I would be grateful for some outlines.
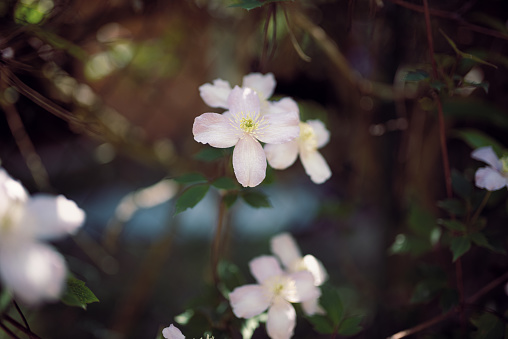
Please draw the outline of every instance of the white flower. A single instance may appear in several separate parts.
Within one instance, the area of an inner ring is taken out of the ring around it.
[[[477,187],[486,189],[490,191],[498,190],[508,185],[508,157],[503,157],[499,159],[493,150],[491,146],[486,146],[474,150],[471,155],[473,159],[479,160],[486,163],[491,166],[479,168],[475,174],[475,181]]]
[[[172,324],[170,326],[163,329],[162,333],[165,339],[185,339],[185,337],[179,329]]]
[[[200,94],[204,102],[211,107],[217,107],[229,109],[228,98],[232,90],[231,86],[228,82],[221,79],[215,79],[212,84],[207,83],[199,87]],[[265,75],[258,73],[251,73],[251,74],[244,76],[242,86],[243,89],[250,88],[258,94],[260,100],[260,104],[263,109],[269,106],[267,100],[272,95],[276,85],[276,82],[272,73],[268,73]]]
[[[306,255],[302,257],[301,253],[293,237],[287,233],[283,233],[276,236],[271,239],[271,250],[280,260],[287,271],[291,273],[303,271],[307,271],[311,273],[313,277],[314,285],[319,286],[325,282],[328,276],[324,267],[320,261],[311,255]],[[318,304],[318,298],[302,302],[302,307],[305,313],[309,315],[317,313],[323,313],[323,311]]]
[[[262,313],[268,309],[268,314],[266,326],[269,337],[273,339],[289,339],[293,334],[294,328],[296,324],[296,313],[291,303],[296,303],[319,298],[320,290],[314,284],[314,280],[310,272],[304,271],[288,274],[283,272],[276,258],[272,256],[262,256],[252,260],[249,265],[252,273],[258,283],[239,287],[229,294],[231,306],[235,315],[240,318],[251,318]]]
[[[264,115],[260,115],[260,101],[257,93],[249,88],[243,89],[237,86],[229,93],[228,102],[229,111],[222,114],[212,113],[204,113],[196,118],[193,125],[194,139],[200,143],[209,144],[213,147],[224,148],[235,146],[233,154],[233,167],[237,181],[245,187],[253,187],[259,185],[264,179],[266,175],[266,156],[259,141],[269,144],[285,143],[296,138],[299,134],[298,115],[296,111]]]
[[[27,304],[35,305],[43,301],[57,300],[62,292],[66,275],[66,265],[63,257],[49,245],[45,244],[42,240],[51,240],[75,233],[84,222],[85,214],[74,202],[67,199],[63,195],[55,196],[40,194],[30,197],[22,185],[10,177],[4,169],[0,168],[0,276],[6,288],[13,292],[15,296]]]
[[[300,132],[299,137],[287,143],[281,144],[267,144],[264,148],[268,163],[275,169],[286,169],[294,163],[299,155],[303,166],[306,172],[314,183],[319,184],[323,183],[331,177],[331,171],[326,161],[317,150],[328,143],[330,138],[330,133],[320,120],[310,120],[306,122],[299,122]],[[299,112],[297,104],[291,98],[286,98],[272,105],[271,113],[276,115],[286,111],[291,110]]]
[[[462,96],[468,96],[478,87],[477,85],[481,84],[484,78],[483,72],[481,68],[474,66],[464,77],[464,82],[462,87],[454,89],[456,93]]]

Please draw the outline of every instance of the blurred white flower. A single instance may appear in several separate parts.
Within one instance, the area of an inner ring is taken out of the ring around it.
[[[470,95],[478,87],[474,85],[478,85],[481,84],[484,78],[484,73],[480,67],[474,66],[464,77],[464,83],[462,87],[456,88],[455,92],[460,95],[465,97]]]
[[[30,197],[22,185],[17,181],[11,178],[4,169],[0,168],[0,277],[5,287],[13,292],[14,296],[27,304],[35,305],[43,301],[57,300],[62,293],[67,271],[64,258],[43,240],[53,240],[76,232],[83,223],[85,218],[85,213],[72,201],[61,195],[57,196],[52,196],[45,194],[38,194]]]
[[[185,339],[185,337],[179,329],[172,324],[170,326],[163,329],[162,333],[165,339]]]
[[[311,273],[313,277],[315,286],[319,286],[323,284],[328,277],[326,270],[320,261],[311,255],[306,255],[302,257],[301,253],[293,237],[288,233],[283,233],[276,236],[271,239],[271,250],[280,260],[288,272],[291,273],[303,271],[307,271]],[[324,312],[318,304],[318,298],[315,298],[302,302],[302,308],[307,315],[311,315],[317,313],[323,314]]]
[[[252,260],[249,265],[250,269],[258,284],[252,284],[239,287],[229,294],[231,306],[235,315],[240,318],[244,318],[248,319],[260,314],[268,309],[268,315],[266,324],[268,336],[273,339],[289,339],[293,334],[294,328],[296,324],[296,313],[291,303],[296,303],[319,298],[320,294],[320,290],[314,285],[314,278],[310,272],[304,271],[287,274],[282,270],[276,258],[272,256],[262,256]]]
[[[485,146],[487,147],[482,147],[475,150],[471,153],[472,158],[486,163],[490,166],[484,167],[478,169],[475,174],[475,183],[477,187],[486,189],[490,191],[498,190],[508,185],[508,157],[502,157],[500,160],[493,150],[491,146]]]

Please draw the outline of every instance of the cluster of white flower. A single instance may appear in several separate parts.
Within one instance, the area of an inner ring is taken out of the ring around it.
[[[212,84],[206,83],[199,88],[201,96],[208,106],[227,109],[224,113],[204,113],[195,119],[193,127],[194,138],[198,142],[219,148],[235,147],[233,154],[233,167],[237,181],[245,187],[253,187],[258,185],[265,179],[267,162],[275,169],[284,169],[293,164],[299,155],[306,172],[315,183],[324,183],[331,175],[330,168],[322,156],[317,150],[328,143],[330,136],[329,132],[321,121],[315,120],[300,122],[298,105],[289,97],[276,102],[268,101],[276,86],[273,74],[252,73],[244,77],[242,87],[236,86],[232,89],[229,83],[221,79],[214,80]],[[260,141],[266,144],[263,149]]]
[[[317,301],[321,294],[319,287],[326,279],[328,275],[321,262],[311,255],[301,256],[300,250],[291,235],[284,233],[271,239],[271,249],[275,256],[263,256],[253,259],[249,264],[251,273],[259,283],[238,287],[229,295],[230,303],[236,317],[249,319],[268,310],[266,326],[269,337],[273,339],[287,339],[292,337],[296,322],[296,313],[291,303],[302,303],[302,307],[305,313],[309,315],[323,312]],[[282,269],[277,258],[278,258],[286,270]]]
[[[486,146],[474,150],[471,155],[474,159],[484,162],[490,166],[484,167],[478,169],[475,174],[475,182],[477,187],[486,189],[490,191],[498,190],[504,187],[508,187],[508,157],[506,156],[499,158],[493,150],[491,146]]]
[[[11,291],[15,297],[30,305],[35,305],[45,301],[57,300],[62,293],[67,272],[66,265],[63,257],[49,245],[45,244],[43,240],[53,240],[76,232],[84,222],[85,214],[73,201],[66,199],[63,195],[55,196],[40,194],[30,197],[24,187],[17,181],[11,178],[4,169],[0,168],[0,277],[4,287]]]
[[[185,339],[185,337],[179,329],[172,324],[170,326],[163,329],[162,333],[164,338],[169,339]],[[213,335],[211,338],[208,334],[207,337],[201,339],[214,339]]]

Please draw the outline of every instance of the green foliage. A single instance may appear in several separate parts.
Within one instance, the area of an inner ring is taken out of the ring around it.
[[[407,73],[404,79],[408,82],[417,82],[425,80],[428,80],[430,77],[428,73],[428,72],[422,70],[419,70],[415,71],[411,71]]]
[[[472,334],[471,338],[476,339],[491,339],[504,338],[506,327],[505,323],[494,314],[485,312],[480,315],[476,315],[470,319],[471,323],[478,329]]]
[[[211,162],[216,161],[224,157],[232,154],[233,148],[229,148],[223,149],[211,147],[207,147],[202,149],[193,157],[197,160],[198,160],[206,162]]]
[[[84,282],[72,276],[68,276],[66,284],[66,289],[64,294],[61,298],[61,301],[65,304],[69,306],[73,306],[80,307],[86,310],[88,304],[99,301],[92,291],[87,287],[86,287]]]
[[[453,257],[452,261],[454,262],[471,248],[471,240],[469,237],[465,236],[458,236],[460,237],[456,237],[452,238],[450,246],[451,252],[452,250]]]
[[[25,24],[37,24],[41,23],[50,12],[54,5],[52,0],[23,0],[18,2],[15,11],[14,15],[16,23]]]
[[[217,270],[220,281],[221,287],[220,285],[221,291],[227,299],[229,294],[234,288],[245,284],[245,278],[241,273],[238,267],[234,264],[225,260],[221,260],[218,264]]]
[[[463,199],[467,201],[471,199],[473,192],[473,187],[472,183],[465,178],[461,173],[455,170],[452,170],[451,175],[452,184],[452,188],[455,194],[456,194]]]
[[[229,177],[220,177],[213,182],[212,185],[213,186],[219,189],[230,190],[235,190],[239,188],[238,183],[233,179]]]
[[[243,339],[249,339],[253,336],[254,332],[261,324],[261,323],[266,322],[267,314],[263,313],[259,315],[245,320],[242,324],[240,331]]]
[[[272,206],[268,198],[265,194],[258,191],[252,191],[248,190],[250,191],[242,191],[241,194],[242,199],[249,205],[252,207],[257,208],[271,208]]]
[[[223,201],[226,207],[229,208],[237,201],[238,197],[238,193],[236,192],[229,192],[225,194],[223,198]]]
[[[475,62],[487,65],[493,67],[497,69],[497,66],[485,61],[478,57],[474,55],[460,51],[453,40],[449,37],[440,29],[441,34],[443,35],[452,48],[456,53],[456,54],[462,58],[469,59]]]
[[[449,230],[453,232],[457,232],[464,233],[466,232],[466,226],[461,222],[457,220],[447,220],[439,219],[438,222],[439,224],[444,226],[445,227]]]
[[[439,301],[441,308],[443,312],[447,312],[448,311],[459,304],[459,295],[456,289],[445,288],[441,293],[441,296]]]
[[[178,214],[190,208],[192,208],[200,202],[205,196],[209,189],[210,185],[206,184],[197,184],[199,185],[192,186],[183,192],[176,202],[174,215]]]
[[[463,129],[459,130],[452,131],[452,135],[465,141],[470,147],[474,149],[487,146],[492,146],[493,150],[498,156],[503,154],[504,147],[498,142],[494,139],[488,135],[480,131],[473,129]]]
[[[437,202],[437,206],[443,209],[449,213],[456,216],[463,216],[466,212],[466,208],[461,200],[453,198],[451,199],[447,199],[440,201]]]
[[[264,0],[266,1],[260,0],[239,0],[239,2],[228,7],[238,7],[243,8],[247,10],[249,10],[260,7],[264,5],[270,3],[277,2],[290,1],[288,0]]]
[[[4,288],[2,288],[0,292],[0,312],[2,313],[6,310],[12,299],[11,293],[8,290]]]
[[[187,184],[206,183],[208,180],[202,174],[198,173],[188,173],[181,176],[174,178],[175,181],[181,184]]]
[[[508,129],[508,115],[501,109],[490,103],[477,99],[472,98],[464,99],[455,99],[451,99],[443,100],[443,111],[445,116],[453,118],[457,120],[473,122],[483,122],[488,123],[497,128]]]
[[[411,298],[411,303],[417,304],[424,303],[428,303],[440,294],[447,286],[447,278],[445,272],[440,268],[436,266],[430,265],[420,265],[418,268],[421,276],[414,289]]]

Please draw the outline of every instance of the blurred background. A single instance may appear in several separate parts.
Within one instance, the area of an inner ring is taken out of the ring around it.
[[[273,99],[289,96],[298,102],[302,119],[322,119],[331,133],[330,143],[321,150],[333,173],[330,180],[319,186],[311,182],[299,161],[285,171],[268,170],[267,179],[257,190],[267,195],[273,207],[256,209],[239,200],[229,209],[226,242],[221,257],[236,265],[247,283],[255,282],[247,267],[253,257],[270,253],[269,238],[282,231],[291,231],[304,254],[312,254],[323,262],[350,313],[363,316],[361,338],[383,338],[443,312],[433,284],[421,281],[437,281],[453,291],[455,278],[449,249],[428,239],[444,212],[436,203],[446,198],[437,114],[430,88],[438,89],[444,106],[450,163],[455,175],[471,185],[478,163],[469,157],[476,141],[491,138],[507,146],[508,116],[508,2],[498,0],[430,1],[434,42],[441,83],[429,83],[430,60],[421,1],[406,0],[292,1],[270,2],[249,11],[233,6],[235,0],[158,1],[154,0],[1,0],[0,5],[0,88],[1,92],[0,139],[0,164],[32,192],[62,193],[87,211],[87,223],[77,236],[54,244],[66,257],[70,271],[87,284],[100,300],[84,310],[57,303],[35,309],[23,308],[33,331],[43,338],[156,338],[178,315],[193,307],[196,321],[180,327],[188,338],[199,337],[212,328],[217,339],[229,336],[210,308],[221,306],[211,294],[210,249],[218,215],[218,190],[211,189],[196,207],[174,216],[175,197],[186,187],[171,179],[195,171],[211,179],[218,177],[222,165],[230,166],[230,159],[206,162],[195,156],[209,147],[195,142],[192,135],[193,119],[204,112],[221,112],[205,105],[197,87],[218,78],[240,85],[244,74],[272,72],[278,82]],[[508,269],[506,256],[475,247],[463,258],[465,295],[470,295]],[[489,221],[487,234],[497,248],[507,248],[507,217],[506,190],[495,192],[484,212]],[[452,317],[420,337],[451,338],[459,320]],[[502,284],[479,301],[503,312],[507,297]],[[299,318],[295,338],[319,337],[306,320]],[[479,86],[468,86],[463,77],[474,68]],[[266,338],[264,325],[254,333],[254,338]],[[455,43],[455,48],[476,58],[461,57],[445,36]],[[208,308],[194,306],[208,303]]]

